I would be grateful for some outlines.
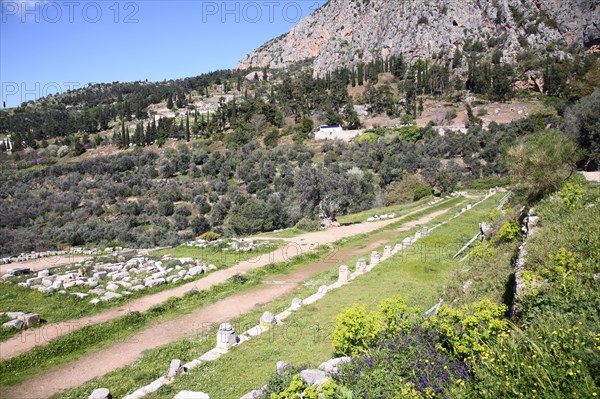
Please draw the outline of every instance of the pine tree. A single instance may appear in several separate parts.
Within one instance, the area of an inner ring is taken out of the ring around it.
[[[263,81],[267,81],[268,79],[268,68],[265,67],[263,70]]]
[[[174,104],[173,101],[172,96],[170,93],[167,100],[167,105],[166,103],[167,109],[171,110],[172,109]]]

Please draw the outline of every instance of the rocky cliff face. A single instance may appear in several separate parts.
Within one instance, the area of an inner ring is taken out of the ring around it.
[[[313,58],[315,73],[322,74],[342,66],[371,61],[375,57],[401,53],[409,60],[429,57],[434,53],[451,59],[456,49],[461,49],[467,39],[488,43],[490,39],[498,39],[506,61],[511,61],[522,48],[525,37],[532,50],[544,50],[550,43],[587,46],[600,43],[600,0],[350,0],[331,0],[311,15],[299,22],[289,33],[270,41],[242,59],[238,64],[238,68],[260,67],[281,68],[296,62]]]

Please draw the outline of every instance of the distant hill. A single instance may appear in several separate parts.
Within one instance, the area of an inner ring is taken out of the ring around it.
[[[282,68],[300,61],[313,60],[315,73],[322,75],[343,66],[350,66],[361,62],[368,63],[376,59],[402,53],[407,60],[428,59],[433,56],[450,61],[458,49],[480,42],[484,45],[482,51],[497,49],[503,51],[503,62],[515,62],[518,53],[527,48],[537,52],[543,52],[550,48],[565,48],[569,46],[582,46],[589,47],[600,44],[600,0],[481,0],[399,1],[377,0],[331,0],[311,15],[301,21],[288,33],[268,42],[242,59],[237,66],[242,69],[256,67]]]

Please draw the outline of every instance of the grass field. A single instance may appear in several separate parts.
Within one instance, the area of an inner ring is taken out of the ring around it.
[[[151,399],[172,398],[176,392],[185,389],[208,392],[212,398],[234,398],[264,384],[274,370],[276,361],[281,360],[301,364],[308,362],[316,365],[332,356],[332,347],[329,339],[335,316],[345,307],[358,302],[372,307],[383,298],[398,294],[409,297],[410,303],[425,310],[437,302],[445,283],[456,268],[457,262],[448,258],[477,232],[479,222],[484,220],[499,200],[498,196],[431,233],[409,252],[392,258],[381,264],[369,274],[362,276],[350,284],[327,295],[324,299],[297,312],[288,318],[284,325],[231,351],[217,361],[201,365],[188,374],[179,378],[173,383],[146,397]],[[175,357],[187,362],[214,347],[214,332],[210,332],[207,337],[179,341],[146,353],[143,359],[132,365],[108,374],[77,389],[58,395],[53,398],[78,398],[87,396],[97,386],[109,386],[116,396],[122,396],[163,375],[170,360]],[[276,313],[287,308],[293,297],[305,297],[315,292],[319,285],[333,283],[337,278],[337,264],[308,281],[287,297],[260,307],[256,311],[233,320],[234,325],[250,326],[255,324],[263,311],[268,310]],[[359,246],[368,241],[368,237],[360,237],[350,242],[341,242],[338,246]],[[417,227],[411,231],[393,234],[390,242],[395,243],[414,233]],[[439,216],[438,221],[447,220],[451,214]],[[357,256],[344,263],[353,265]]]

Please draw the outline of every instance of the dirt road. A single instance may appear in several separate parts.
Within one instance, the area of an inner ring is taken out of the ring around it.
[[[335,261],[317,262],[306,266],[288,275],[271,277],[268,281],[275,282],[285,279],[285,284],[264,284],[252,290],[231,296],[210,305],[205,306],[187,315],[155,324],[143,331],[129,338],[124,342],[119,342],[98,351],[87,354],[75,361],[35,376],[19,385],[0,391],[1,399],[42,399],[62,391],[80,386],[90,379],[100,376],[134,362],[139,358],[144,350],[152,349],[186,337],[196,336],[208,330],[209,325],[228,321],[252,310],[258,305],[270,302],[292,292],[298,284],[335,265],[362,254],[366,254],[386,242],[391,236],[420,224],[425,224],[450,210],[446,209],[434,212],[417,220],[405,223],[398,230],[381,232],[374,235],[370,244],[361,249],[345,248],[335,253]],[[365,230],[364,226],[358,229],[348,230],[342,234],[330,234],[326,242],[333,242],[352,231],[354,236]],[[312,239],[320,239],[327,232],[309,233]],[[397,221],[397,219],[379,225],[379,227]],[[210,276],[195,283],[204,282]],[[360,224],[347,227],[360,227]],[[193,359],[181,359],[187,361]]]

